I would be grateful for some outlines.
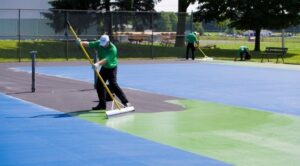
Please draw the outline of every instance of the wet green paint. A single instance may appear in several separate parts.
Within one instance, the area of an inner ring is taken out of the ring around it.
[[[104,112],[84,112],[73,114],[89,121],[102,124],[115,129],[150,140],[194,153],[204,155],[222,161],[236,165],[298,165],[300,161],[300,118],[295,116],[286,115],[235,107],[206,102],[186,100],[168,101],[184,106],[184,110],[175,112],[145,113],[133,113],[105,120]]]

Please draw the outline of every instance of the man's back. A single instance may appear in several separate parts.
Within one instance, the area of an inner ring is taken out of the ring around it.
[[[193,33],[189,33],[186,39],[188,43],[193,43],[197,41],[197,38],[195,34]]]

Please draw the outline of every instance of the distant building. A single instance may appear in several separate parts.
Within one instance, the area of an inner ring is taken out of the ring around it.
[[[1,5],[0,9],[48,9],[52,6],[51,5],[47,3],[51,0],[1,0]]]

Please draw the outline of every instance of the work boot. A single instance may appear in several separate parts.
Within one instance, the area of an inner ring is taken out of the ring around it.
[[[92,110],[106,110],[106,106],[104,105],[98,104],[97,106],[92,108]]]
[[[124,107],[128,107],[132,106],[132,104],[128,102],[124,104]]]

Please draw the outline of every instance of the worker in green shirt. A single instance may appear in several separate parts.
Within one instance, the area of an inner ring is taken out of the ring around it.
[[[85,47],[93,48],[98,50],[98,57],[99,61],[94,64],[93,67],[98,69],[101,66],[99,73],[105,82],[108,81],[110,87],[115,94],[120,100],[125,107],[131,106],[131,105],[125,95],[121,88],[119,86],[117,82],[117,67],[118,63],[117,54],[117,49],[115,45],[109,40],[109,36],[105,35],[102,35],[99,40],[91,42],[85,41],[81,41],[80,38],[78,42],[80,42]],[[99,104],[95,107],[91,108],[94,110],[105,110],[106,108],[106,93],[107,93],[102,82],[98,79],[96,85],[97,94],[99,99]]]
[[[196,59],[195,58],[194,51],[195,53],[195,45],[193,44],[198,44],[198,40],[196,34],[196,32],[192,32],[188,34],[186,38],[187,45],[186,50],[186,60],[188,60],[189,56],[189,52],[190,48],[192,52],[192,60]]]
[[[239,53],[240,59],[241,61],[246,60],[250,60],[251,58],[251,54],[250,56],[249,50],[247,46],[240,46],[238,50],[238,55]]]

